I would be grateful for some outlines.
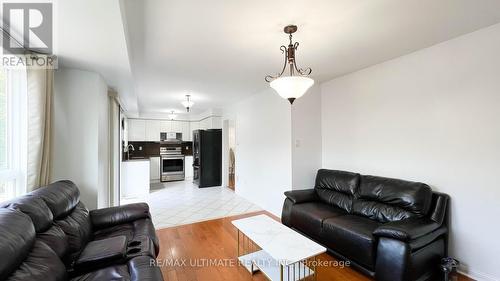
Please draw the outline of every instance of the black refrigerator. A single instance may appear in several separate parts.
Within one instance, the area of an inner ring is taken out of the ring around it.
[[[211,129],[207,130],[197,130],[193,131],[193,182],[201,188],[204,187],[220,186],[222,183],[222,129]]]

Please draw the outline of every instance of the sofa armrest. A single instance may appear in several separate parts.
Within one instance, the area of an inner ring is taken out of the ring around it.
[[[382,225],[377,228],[373,233],[374,236],[381,237],[387,237],[406,242],[408,242],[432,233],[437,230],[440,229],[441,225],[431,220],[427,219],[407,219],[399,221],[391,222]]]
[[[114,263],[120,263],[124,262],[127,252],[127,236],[122,235],[99,240],[92,241],[87,244],[78,258],[73,265],[74,272],[72,274],[92,271],[96,269],[105,267]]]
[[[293,204],[317,201],[317,197],[316,193],[314,189],[308,189],[306,190],[300,190],[288,191],[284,193],[287,198],[291,200]]]
[[[120,224],[131,222],[140,219],[146,218],[150,218],[149,207],[146,203],[134,203],[136,204],[131,204],[114,207],[99,209],[90,211],[90,216],[92,224],[95,229],[100,229]]]

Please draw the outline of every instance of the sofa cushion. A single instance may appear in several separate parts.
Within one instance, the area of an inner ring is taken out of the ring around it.
[[[136,257],[130,260],[125,264],[111,266],[85,274],[72,278],[71,281],[91,281],[114,280],[141,281],[147,280],[150,281],[158,281],[163,280],[159,267],[154,266],[154,259],[146,256],[139,256],[141,257]]]
[[[30,193],[34,196],[38,196],[42,198],[46,203],[52,212],[54,219],[58,219],[62,217],[67,216],[76,206],[79,202],[80,193],[76,185],[72,182],[68,180],[63,180],[51,184],[45,187],[40,188]]]
[[[382,222],[390,222],[415,217],[424,217],[429,211],[432,199],[432,191],[428,185],[421,183],[381,177],[371,176],[362,176],[359,191],[359,198],[354,201],[353,208],[353,213],[373,219]]]
[[[120,265],[116,265],[97,270],[75,277],[70,280],[73,281],[91,281],[112,280],[116,280],[131,281],[130,276],[128,268],[126,264],[122,264]]]
[[[374,269],[377,246],[376,238],[372,235],[373,231],[381,224],[373,220],[355,215],[346,215],[329,218],[324,220],[320,236],[322,241],[327,247],[356,262],[372,270]]]
[[[310,203],[294,204],[291,213],[291,226],[304,233],[313,237],[318,238],[323,224],[323,221],[328,218],[343,215],[346,213],[344,210],[334,207],[325,203],[319,202],[308,202]]]
[[[18,269],[15,270],[7,280],[13,281],[39,280],[44,281],[63,281],[67,280],[67,276],[66,269],[63,263],[49,246],[38,240],[36,240],[30,252]]]
[[[360,175],[355,173],[333,170],[320,169],[317,174],[316,178],[315,189],[320,200],[326,203],[344,210],[347,212],[351,212],[352,208],[353,200],[358,188]]]
[[[0,280],[6,280],[9,275],[19,267],[28,255],[35,241],[35,230],[33,225],[29,216],[19,211],[5,208],[1,208],[0,211],[0,255]]]
[[[39,197],[32,196],[31,194],[27,194],[2,204],[1,207],[3,207],[17,210],[29,216],[34,224],[35,229],[36,233],[45,231],[51,227],[53,220],[53,216],[51,211],[43,199]]]
[[[43,242],[53,250],[61,259],[65,258],[69,248],[69,244],[67,236],[64,232],[59,226],[55,224],[47,230],[43,232],[37,233],[36,238]]]
[[[92,239],[92,229],[89,214],[89,212],[80,201],[75,207],[68,215],[55,221],[55,224],[61,228],[66,235],[68,240],[69,246],[69,253],[72,260],[76,259],[87,243],[89,241]]]

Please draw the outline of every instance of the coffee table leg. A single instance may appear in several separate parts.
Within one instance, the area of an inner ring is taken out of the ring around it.
[[[237,243],[237,257],[241,256],[240,255],[240,232],[238,228],[238,231],[237,236],[238,234]]]

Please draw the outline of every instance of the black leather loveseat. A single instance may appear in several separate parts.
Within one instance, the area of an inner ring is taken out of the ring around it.
[[[426,184],[340,171],[322,169],[318,171],[314,189],[290,191],[285,192],[286,197],[282,214],[282,223],[306,235],[327,247],[332,254],[342,259],[349,260],[354,267],[377,280],[392,281],[432,280],[438,276],[440,259],[446,254],[448,230],[446,224],[447,203],[449,199],[448,195],[434,192]]]
[[[143,203],[88,211],[79,199],[79,191],[75,184],[70,181],[60,181],[2,204],[0,210],[0,280],[83,281],[104,281],[108,280],[155,281],[163,280],[160,269],[153,265],[159,250],[158,241],[151,219],[148,205]]]

